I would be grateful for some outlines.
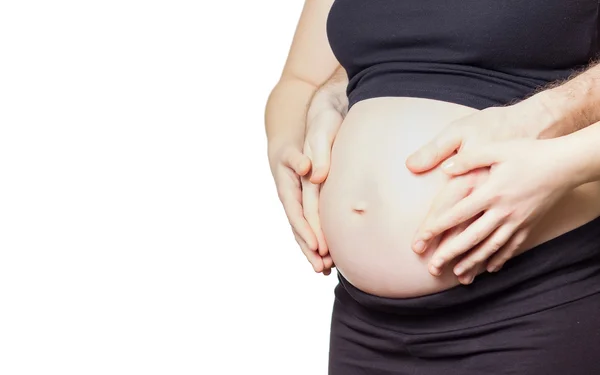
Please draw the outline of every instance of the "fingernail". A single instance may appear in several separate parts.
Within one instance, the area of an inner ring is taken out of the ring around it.
[[[414,246],[414,250],[418,253],[422,253],[424,251],[425,247],[425,242],[421,240],[419,240]]]
[[[474,280],[475,276],[476,275],[472,275],[469,279],[467,283],[470,284],[472,284]]]
[[[454,166],[454,162],[450,160],[446,160],[441,166],[444,170],[447,170],[453,167]]]
[[[409,158],[411,162],[411,163],[419,165],[421,162],[422,158],[420,154],[415,153],[415,154],[410,155]]]

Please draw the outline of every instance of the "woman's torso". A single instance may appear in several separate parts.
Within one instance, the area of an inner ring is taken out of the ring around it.
[[[406,297],[430,294],[459,284],[450,271],[440,277],[431,276],[425,267],[432,252],[419,256],[410,250],[410,243],[419,224],[426,214],[431,200],[447,179],[438,169],[418,177],[407,170],[404,163],[407,156],[430,140],[452,121],[495,103],[499,105],[525,97],[545,83],[567,76],[597,53],[595,34],[590,30],[597,27],[597,2],[581,0],[517,2],[466,1],[455,7],[436,1],[382,1],[336,0],[329,17],[328,30],[334,52],[348,73],[350,81],[348,91],[351,107],[334,142],[330,173],[321,190],[321,222],[333,258],[339,271],[358,288],[373,294],[391,297]],[[528,249],[588,222],[600,214],[600,183],[592,183],[578,188],[567,196],[538,225],[523,248]],[[534,22],[539,27],[549,24],[545,32],[518,28],[520,18]],[[587,38],[586,42],[578,41],[570,54],[562,49],[578,36]],[[455,16],[461,8],[470,19],[443,20],[443,15]],[[512,4],[529,15],[511,13],[505,8]],[[555,44],[548,44],[554,33],[562,35]],[[545,10],[551,21],[537,14]],[[527,31],[530,39],[519,43]],[[562,19],[557,15],[556,11],[563,11]],[[520,52],[509,49],[517,45]]]

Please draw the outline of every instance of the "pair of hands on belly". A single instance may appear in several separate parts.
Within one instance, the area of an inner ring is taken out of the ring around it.
[[[575,186],[569,186],[569,179],[564,170],[553,140],[538,140],[528,129],[532,123],[549,117],[545,107],[532,98],[511,106],[488,108],[451,123],[439,135],[408,158],[406,165],[413,173],[423,173],[442,164],[442,169],[452,177],[449,182],[434,200],[424,221],[416,233],[412,246],[415,252],[421,254],[430,248],[433,252],[429,264],[429,272],[438,277],[446,265],[455,259],[459,259],[453,270],[462,284],[470,284],[476,275],[486,270],[490,272],[498,271],[506,261],[522,252],[520,246],[527,238],[533,227],[556,202]],[[310,171],[301,178],[303,212],[318,240],[318,254],[323,257],[328,255],[327,245],[321,229],[318,214],[318,201],[320,185],[327,177],[332,145],[345,113],[333,105],[324,105],[309,108],[304,153],[312,161]]]
[[[408,158],[406,165],[413,173],[420,173],[431,169],[442,163],[441,169],[453,178],[435,199],[412,244],[413,250],[421,255],[430,247],[433,252],[429,264],[430,274],[440,276],[443,268],[454,259],[459,259],[453,270],[462,284],[470,284],[476,275],[484,271],[496,272],[510,259],[522,252],[521,246],[528,237],[534,226],[553,205],[576,186],[571,185],[570,171],[558,152],[555,139],[539,140],[529,129],[534,121],[542,121],[548,114],[542,105],[533,99],[510,106],[489,108],[451,123],[433,140]],[[462,225],[465,229],[446,241],[443,237],[447,231]]]

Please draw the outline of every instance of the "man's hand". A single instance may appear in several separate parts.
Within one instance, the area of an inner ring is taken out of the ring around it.
[[[314,96],[307,114],[307,130],[303,152],[311,161],[310,172],[302,176],[302,204],[304,215],[317,239],[318,245],[318,252],[324,260],[330,260],[326,240],[321,228],[319,216],[319,196],[321,184],[325,181],[330,169],[331,151],[336,136],[347,112],[348,101],[345,92],[346,82],[334,75],[331,82],[320,89]],[[325,265],[325,274],[329,274],[333,264],[328,261]],[[346,74],[342,71],[335,74]]]
[[[477,185],[471,193],[448,209],[430,214],[423,225],[423,232],[432,238],[468,220],[475,219],[462,233],[435,250],[430,262],[430,272],[434,275],[439,275],[446,264],[468,252],[454,268],[454,273],[470,282],[483,264],[489,262],[486,269],[490,272],[497,271],[506,261],[517,254],[521,244],[525,241],[535,225],[552,206],[574,187],[574,168],[559,151],[561,141],[547,140],[518,139],[481,147],[458,154],[443,165],[444,171],[452,176],[460,176],[472,170],[489,167],[489,174],[483,183]]]
[[[308,157],[302,153],[301,147],[291,140],[284,142],[269,142],[268,154],[271,171],[276,185],[278,196],[284,208],[287,217],[297,242],[307,259],[311,264],[315,272],[324,272],[327,268],[326,260],[317,253],[318,245],[317,239],[309,224],[305,218],[303,213],[301,184],[300,177],[306,175],[310,169],[310,161]]]
[[[406,162],[407,167],[414,173],[425,172],[432,169],[456,153],[458,157],[466,153],[471,155],[482,150],[491,149],[519,139],[526,140],[534,140],[538,135],[533,129],[546,128],[538,125],[555,121],[542,102],[533,97],[527,100],[511,106],[503,107],[491,107],[460,119],[450,124],[433,140],[409,157]],[[436,237],[446,230],[452,228],[452,224],[457,225],[482,212],[473,213],[469,218],[457,218],[449,224],[445,222],[442,232],[438,231],[440,218],[447,217],[448,209],[430,211],[426,222],[421,225],[417,232],[412,246],[415,252],[422,253],[430,246],[437,241]],[[476,258],[470,257],[460,265],[469,267],[457,267],[458,272],[465,268],[469,271],[482,262],[482,251],[476,252]],[[435,257],[430,265],[430,269],[433,274],[438,274],[442,265],[448,263],[446,258]],[[470,250],[462,247],[450,255],[446,254],[447,247],[443,246],[441,254],[451,259]],[[436,202],[447,200],[447,192],[442,191],[435,199]],[[489,166],[479,165],[476,161],[472,168],[461,171],[466,173],[476,169]],[[473,273],[456,272],[463,275],[461,282],[468,281]],[[458,236],[456,241],[452,241],[448,246],[454,246],[457,241],[463,240],[465,236]],[[432,231],[431,225],[436,225],[435,235]],[[503,244],[509,240],[504,240],[507,234],[503,232]],[[477,227],[469,226],[470,232]],[[495,197],[482,197],[490,200]],[[489,251],[489,245],[484,250]],[[445,206],[439,202],[438,206]],[[478,245],[480,240],[472,246]],[[487,234],[482,240],[487,238]]]
[[[534,96],[522,102],[506,107],[491,107],[451,122],[437,137],[408,157],[406,164],[407,168],[414,173],[421,173],[431,170],[456,152],[460,152],[473,146],[478,147],[491,143],[521,138],[529,138],[534,139],[538,137],[537,129],[544,129],[556,121],[540,98]]]

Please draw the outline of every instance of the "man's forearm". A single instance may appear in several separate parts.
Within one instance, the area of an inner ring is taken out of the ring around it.
[[[318,113],[323,109],[333,107],[344,116],[346,115],[348,108],[348,101],[346,93],[346,89],[348,84],[348,78],[345,70],[340,65],[324,85],[323,84],[315,94],[310,105],[309,115],[310,117],[310,113]]]
[[[559,137],[575,132],[600,121],[600,64],[593,64],[592,66],[568,81],[561,83],[556,83],[523,102],[538,101],[550,115],[553,121],[544,121],[540,123],[535,131],[538,138],[542,139]]]
[[[347,111],[348,104],[346,89],[348,82],[348,78],[344,69],[340,66],[321,87],[317,87],[307,82],[297,79],[290,78],[280,81],[271,92],[265,110],[265,129],[268,140],[275,143],[281,140],[289,141],[290,139],[302,146],[305,136],[307,112],[310,110],[317,113],[324,107],[334,106],[344,117]]]
[[[348,108],[348,100],[346,92],[348,84],[348,77],[346,72],[343,67],[339,66],[338,68],[324,86],[326,90],[332,93],[335,101],[336,108],[345,116]]]

